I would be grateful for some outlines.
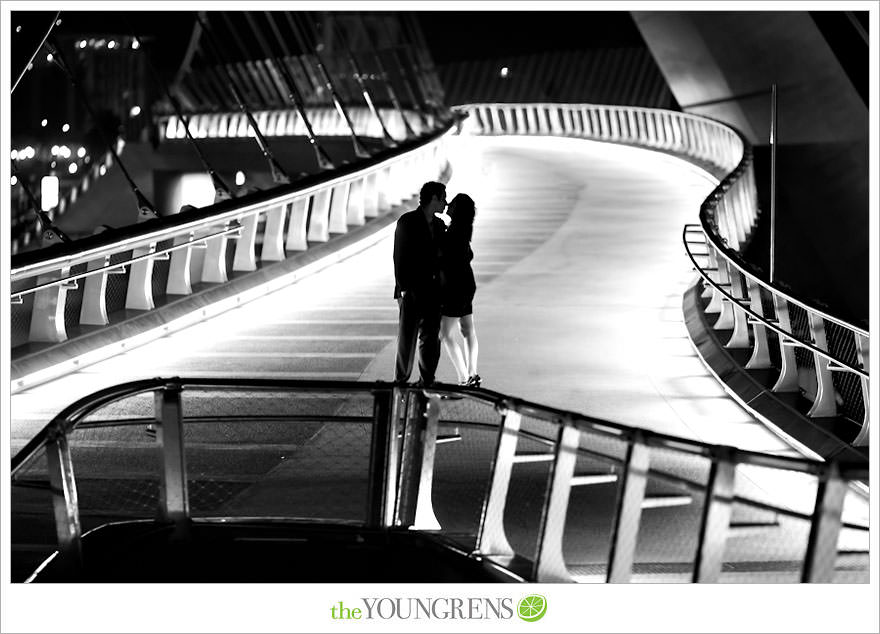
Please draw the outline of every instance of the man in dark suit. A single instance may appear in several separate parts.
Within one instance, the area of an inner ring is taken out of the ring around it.
[[[445,184],[437,182],[427,182],[421,188],[418,208],[402,215],[397,222],[393,254],[395,277],[394,297],[399,301],[399,313],[398,345],[395,374],[395,382],[408,382],[412,372],[417,338],[419,342],[419,368],[421,385],[429,386],[433,383],[440,356],[440,326],[439,265],[438,248],[441,235],[445,229],[445,224],[434,215],[443,212],[447,204]]]

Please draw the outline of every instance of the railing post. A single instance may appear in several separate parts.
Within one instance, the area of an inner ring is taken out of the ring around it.
[[[364,180],[365,184],[364,201],[364,216],[367,218],[373,218],[379,215],[379,194],[377,184],[377,172],[373,171],[366,176]]]
[[[151,310],[155,307],[152,290],[152,275],[155,261],[151,258],[146,259],[131,263],[126,296],[125,308],[137,310]],[[149,247],[142,247],[133,250],[132,257],[138,257],[154,253],[156,249],[156,243],[150,243]]]
[[[733,314],[733,330],[725,348],[731,349],[736,348],[749,348],[750,344],[747,317],[747,315],[738,301],[729,303]],[[747,290],[747,286],[743,285],[744,279],[742,273],[734,269],[730,277],[731,283],[731,294],[736,298],[751,301]]]
[[[641,432],[636,431],[629,443],[618,496],[616,517],[612,536],[607,579],[607,583],[626,583],[630,581],[641,516],[641,509],[646,489],[649,465],[649,448],[644,444]]]
[[[416,530],[437,530],[442,529],[433,510],[432,496],[436,443],[440,413],[440,398],[435,395],[428,399],[422,436],[421,449],[421,459],[419,463],[418,491],[416,500],[415,517],[411,527]]]
[[[720,576],[732,508],[735,485],[736,465],[734,448],[721,448],[713,459],[707,484],[693,575],[693,583],[712,583],[717,581]]]
[[[491,467],[488,488],[483,504],[477,537],[475,553],[491,557],[512,557],[514,552],[508,541],[504,527],[504,516],[507,497],[518,439],[521,417],[520,413],[507,410],[504,414],[498,433],[494,458]]]
[[[191,277],[190,273],[192,264],[192,246],[188,246],[183,248],[175,250],[170,254],[170,258],[168,276],[166,286],[166,294],[187,295],[192,294]],[[174,239],[173,243],[175,246],[193,242],[194,232],[190,232],[188,236],[179,236]]]
[[[288,228],[287,239],[285,245],[286,251],[302,251],[307,250],[308,246],[307,241],[307,231],[308,215],[310,198],[307,196],[294,200],[290,205],[290,216],[288,224]]]
[[[266,217],[260,261],[268,262],[283,261],[285,258],[284,245],[284,227],[287,209],[285,204],[280,204],[266,212]]]
[[[65,323],[65,310],[67,289],[63,283],[58,285],[35,291],[28,341],[33,342],[61,342],[67,339]],[[69,274],[69,267],[65,267],[58,273],[37,276],[37,285],[55,281]]]
[[[328,230],[329,233],[342,234],[346,233],[348,229],[346,220],[347,212],[348,199],[350,191],[350,182],[346,181],[335,185],[332,189],[332,197],[329,215]]]
[[[765,325],[756,320],[752,322],[753,348],[751,357],[744,367],[747,369],[766,369],[772,367],[768,340]],[[752,312],[763,317],[767,317],[764,313],[760,286],[751,279],[747,277],[746,281],[750,299],[750,308]]]
[[[189,518],[189,510],[186,463],[184,445],[182,401],[181,397],[182,389],[180,385],[169,383],[155,393],[155,415],[157,426],[157,441],[163,457],[163,468],[161,473],[160,494],[160,512],[163,520],[174,523],[181,528]]]
[[[538,582],[568,582],[572,580],[565,564],[563,552],[563,537],[572,477],[574,473],[580,437],[580,431],[572,425],[562,422],[555,447],[553,464],[545,497],[538,536],[538,547],[533,572],[533,579]]]
[[[377,390],[373,392],[374,402],[369,473],[368,508],[368,525],[373,528],[390,528],[392,524],[396,484],[387,482],[390,475],[396,477],[396,470],[390,466],[396,465],[397,448],[397,437],[396,410],[393,406],[393,402],[401,398],[397,390]]]
[[[389,199],[388,190],[390,186],[390,172],[388,166],[383,166],[378,169],[376,173],[377,201],[377,207],[380,213],[387,212],[392,207]]]
[[[204,256],[200,278],[202,282],[213,283],[223,283],[227,281],[226,249],[228,240],[227,235],[222,235],[207,239],[207,245]],[[230,227],[231,222],[226,222],[223,226],[224,230]]]
[[[346,225],[359,226],[365,224],[365,177],[361,177],[351,182],[346,213]]]
[[[106,270],[101,273],[89,276],[83,280],[83,295],[79,323],[85,325],[94,325],[103,326],[109,323],[106,308],[106,288],[108,271]],[[87,265],[87,271],[92,271],[109,266],[111,257],[110,256],[90,261]]]
[[[252,271],[256,270],[256,257],[255,248],[257,228],[259,217],[259,212],[255,213],[250,213],[239,220],[242,226],[242,233],[236,244],[233,261],[233,271]]]
[[[846,482],[841,478],[836,463],[830,463],[821,477],[817,491],[816,500],[802,573],[802,582],[819,583],[829,583],[833,581],[834,571],[837,555],[842,512],[847,490]]]
[[[772,392],[795,392],[799,391],[797,363],[794,349],[791,345],[787,345],[785,337],[779,336],[778,339],[781,361],[780,373],[774,385],[771,389]],[[777,322],[781,330],[791,333],[791,326],[787,300],[774,293],[773,298]]]
[[[433,512],[430,499],[424,500],[424,495],[431,496],[437,422],[439,415],[439,398],[433,397],[429,399],[421,390],[410,392],[406,407],[400,465],[400,472],[395,525],[412,528],[439,529],[439,525]],[[428,429],[431,416],[433,419],[433,430]],[[419,508],[420,502],[423,506],[420,517]],[[416,526],[421,519],[422,527]],[[433,408],[431,401],[436,401]]]
[[[829,361],[826,357],[814,352],[814,361],[817,384],[817,390],[815,399],[807,415],[811,417],[828,417],[837,415],[836,392],[834,386],[831,372],[829,368]],[[808,311],[808,318],[813,344],[824,351],[828,350],[824,323],[824,319],[811,311]]]
[[[313,193],[312,206],[307,235],[308,241],[321,242],[327,242],[329,239],[329,217],[331,190],[329,187]]]
[[[78,505],[77,491],[71,454],[66,434],[56,431],[53,436],[46,444],[47,469],[51,488],[57,538],[59,551],[66,562],[75,570],[82,565],[81,538],[81,530]]]
[[[526,128],[524,133],[532,135],[537,134],[539,128],[536,117],[536,108],[532,106],[526,107]]]

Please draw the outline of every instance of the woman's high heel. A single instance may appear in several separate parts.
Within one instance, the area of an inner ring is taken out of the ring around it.
[[[467,380],[466,385],[470,387],[480,387],[482,379],[478,374],[473,375]]]

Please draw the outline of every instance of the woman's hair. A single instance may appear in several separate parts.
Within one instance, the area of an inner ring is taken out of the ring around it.
[[[476,212],[474,200],[467,195],[460,193],[455,196],[450,203],[448,213],[452,219],[448,231],[449,234],[466,242],[470,242],[473,230],[473,224]]]

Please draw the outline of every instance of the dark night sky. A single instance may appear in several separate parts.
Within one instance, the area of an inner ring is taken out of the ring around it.
[[[638,46],[644,44],[629,12],[551,11],[537,11],[469,12],[455,11],[451,12],[419,12],[419,21],[436,64],[473,59],[484,59],[545,51]]]
[[[432,11],[415,13],[436,63],[506,56],[551,50],[641,45],[641,38],[628,12],[550,11]],[[161,65],[172,64],[183,55],[194,20],[192,10],[182,11],[123,12],[108,11],[62,11],[62,23],[55,32],[60,36],[71,34],[129,33],[129,22],[138,29],[140,35],[153,35],[161,38],[163,45],[160,52],[165,58],[157,61]],[[12,67],[15,78],[43,36],[54,15],[55,11],[24,12],[14,11],[12,15]],[[23,28],[16,33],[17,25]]]

